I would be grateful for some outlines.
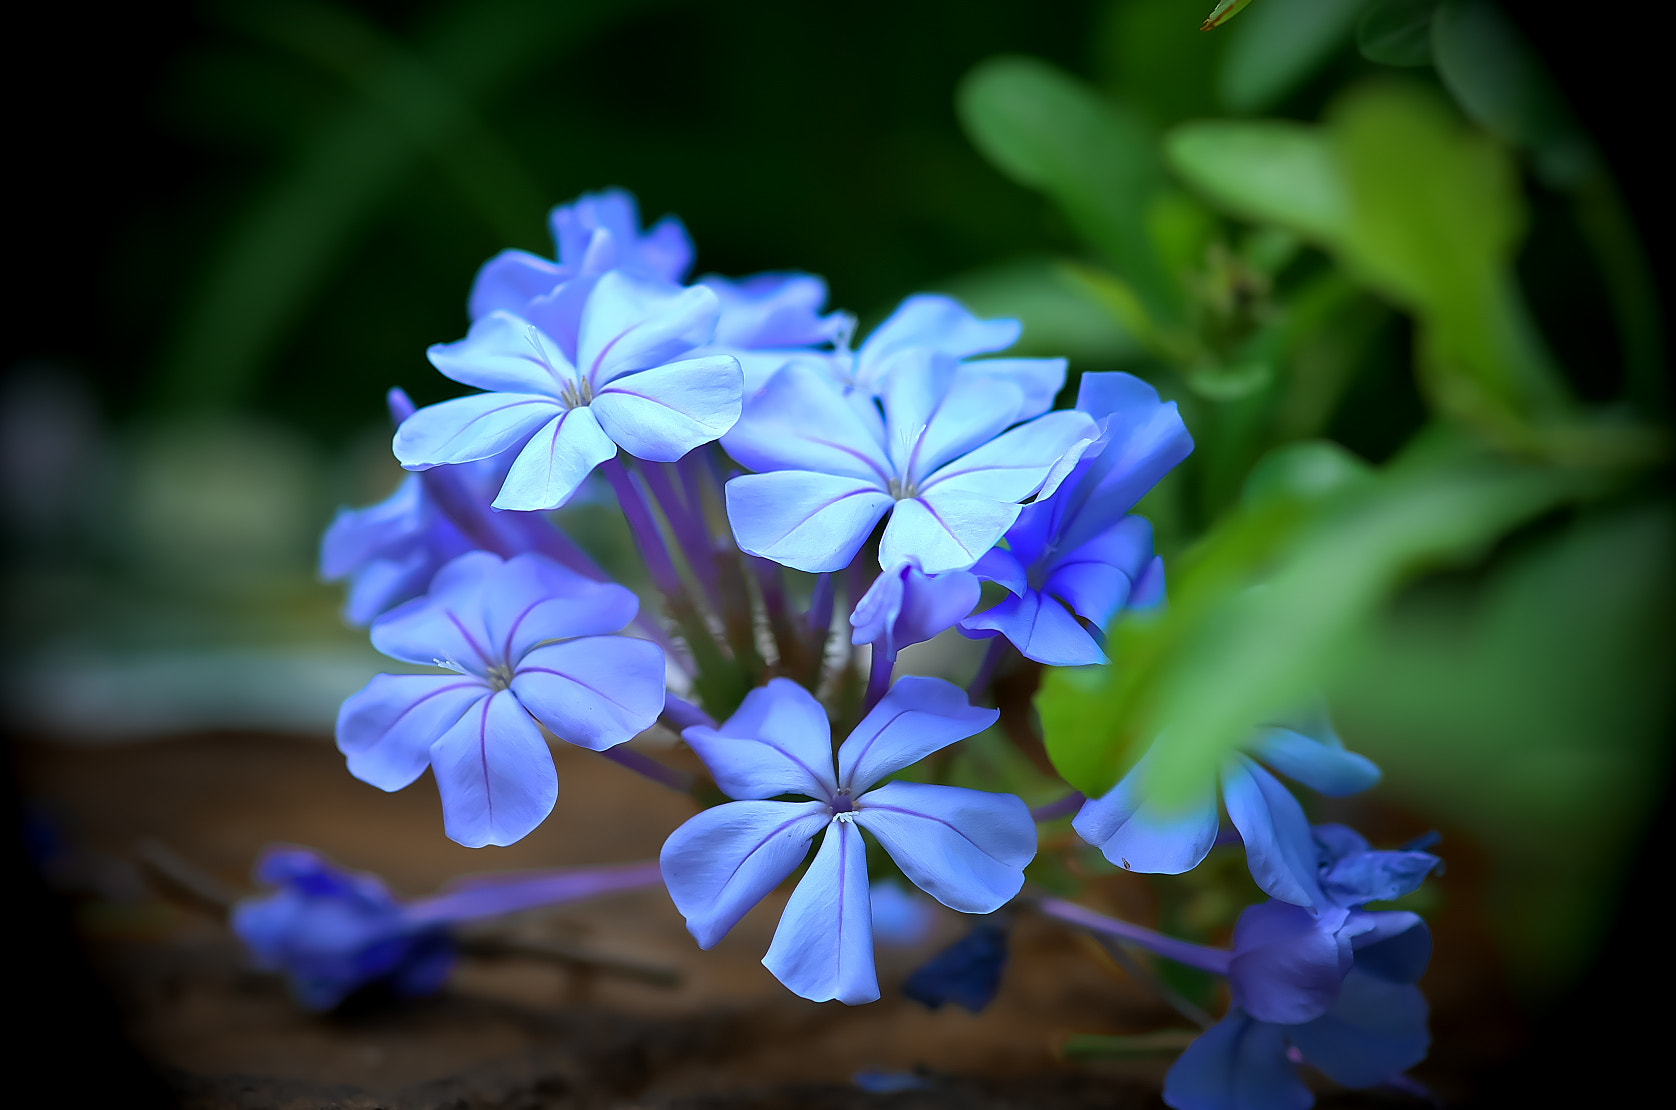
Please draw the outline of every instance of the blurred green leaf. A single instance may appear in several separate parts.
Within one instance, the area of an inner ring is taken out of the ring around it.
[[[370,43],[342,11],[303,7],[227,9],[236,22],[262,19],[269,35],[299,35],[285,24],[296,15],[324,34],[294,38],[291,45],[361,75],[356,96],[300,150],[290,169],[249,209],[209,263],[168,352],[158,386],[165,403],[188,408],[231,406],[248,392],[307,299],[384,197],[401,182],[427,150],[445,159],[487,157],[488,162],[452,171],[488,212],[509,213],[508,204],[526,205],[531,189],[516,172],[505,178],[510,161],[485,142],[466,106],[487,99],[532,67],[638,7],[637,3],[552,5],[535,0],[488,0],[484,3],[443,5],[420,27],[412,55]],[[528,225],[533,242],[539,205],[517,215],[496,216],[496,223]]]
[[[1332,150],[1320,128],[1286,121],[1207,121],[1182,125],[1169,133],[1163,145],[1171,167],[1195,188],[1234,215],[1286,228],[1319,243],[1331,245],[1343,240],[1348,219],[1348,204],[1343,179]]]
[[[1221,0],[1201,25],[1201,30],[1209,30],[1219,27],[1239,13],[1250,4],[1251,0]]]
[[[1523,465],[1483,453],[1444,435],[1425,438],[1377,475],[1368,476],[1334,444],[1296,444],[1272,453],[1252,475],[1250,499],[1177,564],[1168,611],[1147,621],[1127,620],[1109,638],[1110,666],[1050,670],[1037,700],[1049,753],[1068,781],[1090,795],[1104,792],[1154,738],[1164,738],[1149,772],[1150,787],[1164,805],[1182,802],[1255,727],[1294,706],[1335,677],[1357,630],[1411,574],[1426,567],[1471,557],[1512,525],[1595,488],[1599,479],[1560,467]]]
[[[1020,259],[956,275],[933,284],[930,289],[952,295],[981,317],[1015,317],[1024,324],[1023,335],[1009,353],[1046,357],[1067,356],[1073,366],[1106,369],[1135,360],[1142,352],[1141,343],[1107,306],[1059,260],[1046,257]]]
[[[1261,8],[1245,16],[1231,33],[1217,78],[1217,91],[1223,107],[1232,112],[1245,115],[1271,109],[1317,71],[1348,40],[1368,0],[1266,0]]]
[[[1430,47],[1431,21],[1439,0],[1375,0],[1357,24],[1356,41],[1362,55],[1372,61],[1390,66],[1413,67],[1428,65],[1431,60]]]
[[[1132,111],[1104,99],[1083,83],[1039,59],[1001,56],[979,64],[962,82],[956,98],[961,120],[972,141],[991,162],[1017,182],[1045,192],[1057,202],[1081,233],[1111,261],[1151,314],[1168,321],[1179,316],[1180,291],[1160,261],[1148,227],[1147,217],[1166,182],[1154,134]]]

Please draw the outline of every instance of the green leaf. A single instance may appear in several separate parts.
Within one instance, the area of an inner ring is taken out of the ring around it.
[[[1243,19],[1231,32],[1217,80],[1219,99],[1228,110],[1242,115],[1270,110],[1323,66],[1349,38],[1367,0],[1266,0],[1263,6]]]
[[[1286,228],[1318,243],[1330,245],[1342,240],[1348,217],[1348,202],[1342,177],[1331,148],[1319,127],[1281,121],[1209,121],[1182,125],[1168,134],[1164,147],[1169,164],[1182,178],[1226,211],[1245,218]]]
[[[1201,25],[1201,30],[1211,30],[1220,26],[1239,13],[1250,4],[1251,0],[1221,0]]]
[[[1147,216],[1166,182],[1153,131],[1133,112],[1100,96],[1085,84],[1039,59],[1000,56],[981,63],[961,82],[956,99],[960,118],[972,142],[998,168],[1018,182],[1051,195],[1084,236],[1109,259],[1154,315],[1167,320],[1180,315],[1180,294],[1174,280],[1162,265],[1148,231]]]
[[[1431,21],[1437,6],[1437,0],[1376,0],[1359,21],[1356,32],[1357,45],[1363,56],[1372,61],[1390,66],[1411,67],[1428,65],[1431,61],[1430,44]]]

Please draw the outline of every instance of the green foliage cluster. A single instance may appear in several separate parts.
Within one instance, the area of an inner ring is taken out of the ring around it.
[[[1650,804],[1657,802],[1669,705],[1659,673],[1671,663],[1673,517],[1655,482],[1668,457],[1661,340],[1648,274],[1608,171],[1536,58],[1501,11],[1481,0],[1277,0],[1217,7],[1220,42],[1192,41],[1179,5],[1143,0],[1110,5],[1105,89],[1030,56],[995,57],[971,71],[958,93],[962,123],[999,171],[1052,200],[1082,244],[1061,267],[1136,343],[1127,365],[1180,401],[1200,447],[1181,473],[1144,504],[1175,546],[1167,610],[1113,631],[1109,667],[1051,670],[1036,701],[1052,762],[1079,790],[1102,794],[1160,737],[1150,788],[1181,800],[1254,730],[1325,691],[1351,743],[1388,766],[1391,787],[1417,809],[1490,845],[1514,961],[1533,988],[1556,985],[1577,966]],[[1608,404],[1582,402],[1522,290],[1518,265],[1532,197],[1560,199],[1612,301],[1625,388]],[[1406,439],[1376,465],[1328,436],[1361,404],[1357,383],[1405,352],[1423,411]]]

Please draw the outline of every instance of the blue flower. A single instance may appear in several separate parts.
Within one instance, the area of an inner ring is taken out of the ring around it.
[[[1145,519],[1127,514],[1141,498],[1194,447],[1174,403],[1161,402],[1154,388],[1124,373],[1087,373],[1080,379],[1077,409],[1095,418],[1103,433],[1054,495],[1025,506],[999,546],[982,556],[972,569],[978,577],[1002,584],[1012,595],[993,607],[960,622],[964,632],[975,637],[1005,636],[1024,656],[1049,665],[1073,666],[1107,662],[1099,638],[1118,611],[1151,607],[1163,600],[1163,561],[1153,554],[1151,526]]]
[[[264,969],[287,973],[296,999],[309,1009],[328,1010],[359,988],[380,981],[404,996],[425,995],[440,987],[454,965],[455,947],[448,925],[656,885],[661,879],[655,864],[638,864],[471,879],[431,898],[410,902],[398,901],[376,875],[346,871],[307,848],[282,846],[268,849],[257,864],[256,878],[276,890],[242,900],[234,907],[230,924]]]
[[[970,572],[957,570],[934,576],[924,575],[911,561],[882,572],[859,601],[851,615],[853,645],[869,644],[887,660],[894,660],[903,647],[929,640],[954,625],[977,604],[981,588],[977,577]]]
[[[287,973],[296,1000],[312,1010],[330,1009],[363,985],[382,980],[400,994],[414,997],[435,991],[451,972],[455,957],[453,941],[439,923],[417,925],[407,920],[401,905],[376,875],[341,870],[314,852],[301,848],[276,848],[264,853],[255,873],[259,881],[279,888],[271,894],[246,899],[235,905],[230,924],[265,969]]]
[[[910,998],[934,1010],[952,1001],[973,1013],[982,1012],[998,992],[1008,956],[1008,931],[1005,925],[992,919],[983,919],[976,923],[971,931],[910,974],[903,984],[902,991]]]
[[[640,280],[612,270],[589,289],[574,320],[567,314],[566,285],[547,303],[537,300],[521,316],[497,309],[476,321],[464,341],[431,347],[428,357],[441,372],[459,382],[489,391],[423,408],[401,424],[393,444],[398,461],[413,470],[490,458],[518,450],[493,507],[540,511],[562,505],[595,467],[623,450],[643,460],[672,461],[729,430],[740,414],[741,379],[738,361],[726,354],[680,359],[712,339],[719,309],[716,294],[701,286],[686,289]]]
[[[1352,952],[1326,1006],[1310,1006],[1307,1021],[1265,1021],[1247,1009],[1254,997],[1251,983],[1242,984],[1233,969],[1236,1002],[1225,1018],[1190,1045],[1165,1076],[1164,1101],[1177,1110],[1306,1110],[1315,1103],[1313,1095],[1297,1073],[1296,1063],[1305,1061],[1348,1088],[1370,1087],[1392,1079],[1424,1059],[1430,1043],[1425,997],[1415,985],[1430,956],[1430,935],[1423,922],[1410,913],[1365,914],[1380,920],[1351,940]],[[1234,967],[1241,958],[1237,933]],[[1246,948],[1247,962],[1261,950]]]
[[[621,743],[653,724],[664,705],[664,661],[661,649],[646,641],[613,634],[634,618],[639,601],[624,587],[589,580],[535,553],[506,560],[480,550],[458,558],[436,575],[429,593],[390,612],[372,626],[372,641],[383,653],[407,662],[443,666],[455,674],[380,675],[344,703],[337,722],[337,739],[353,775],[388,792],[404,788],[430,766],[436,775],[448,836],[469,847],[517,842],[548,816],[556,800],[558,783],[543,727],[562,739],[597,752]]]
[[[748,695],[738,712],[719,728],[691,727],[683,734],[710,767],[721,790],[736,800],[700,813],[672,833],[660,855],[665,883],[700,947],[712,948],[750,909],[795,870],[823,830],[821,847],[790,899],[763,964],[787,987],[807,999],[855,1004],[878,999],[865,852],[859,831],[866,827],[912,882],[950,908],[969,913],[992,913],[1023,887],[1023,867],[1035,856],[1036,834],[1028,809],[1018,797],[952,787],[898,781],[875,787],[881,779],[993,724],[997,711],[972,707],[954,685],[932,678],[911,677],[900,680],[841,745],[834,760],[826,711],[804,688],[779,677]],[[814,798],[806,802],[770,800],[784,793]]]
[[[554,208],[548,220],[557,249],[557,262],[520,250],[505,250],[484,265],[477,276],[467,305],[473,322],[500,310],[523,316],[531,302],[550,296],[562,285],[582,279],[595,278],[614,268],[639,279],[678,284],[691,267],[695,250],[684,228],[676,217],[666,217],[649,231],[641,233],[637,206],[632,194],[616,189],[584,195],[571,204]]]
[[[340,509],[321,541],[320,576],[327,581],[350,580],[344,615],[352,624],[367,625],[382,612],[425,592],[439,567],[475,547],[426,497],[418,475],[409,475],[386,501],[360,509]]]
[[[1073,821],[1073,828],[1112,862],[1135,872],[1178,874],[1194,868],[1208,853],[1218,834],[1217,778],[1228,814],[1244,841],[1250,870],[1256,884],[1273,898],[1312,910],[1329,902],[1319,883],[1316,848],[1301,806],[1281,782],[1246,754],[1234,753],[1224,761],[1219,774],[1200,784],[1189,805],[1173,812],[1161,811],[1143,795],[1150,752],[1107,795],[1086,802]],[[1270,766],[1324,794],[1338,796],[1365,790],[1378,781],[1380,770],[1364,757],[1347,751],[1323,714],[1295,729],[1272,726],[1256,732],[1246,749]]]
[[[784,367],[755,398],[722,444],[734,459],[757,473],[734,477],[726,487],[728,517],[742,550],[809,572],[835,571],[848,565],[881,518],[890,517],[880,542],[879,563],[888,569],[913,561],[925,575],[969,568],[1014,522],[1026,497],[1049,495],[1098,431],[1091,417],[1079,412],[1054,412],[1031,419],[1026,391],[1004,378],[974,377],[951,357],[940,356],[892,371],[885,382],[881,408],[868,397],[847,397],[835,382],[799,362]]]

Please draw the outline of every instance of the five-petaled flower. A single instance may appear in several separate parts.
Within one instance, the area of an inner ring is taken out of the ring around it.
[[[652,725],[664,706],[664,657],[655,643],[614,634],[635,617],[639,600],[619,585],[591,581],[538,554],[524,554],[507,561],[481,550],[458,558],[438,572],[429,593],[389,612],[372,626],[372,643],[387,655],[410,663],[442,666],[454,674],[380,675],[342,706],[336,737],[353,775],[387,791],[410,785],[429,765],[435,773],[449,837],[469,847],[513,843],[526,835],[550,813],[559,792],[556,771],[542,726],[563,740],[598,752],[623,742]]]
[[[940,679],[911,677],[900,680],[839,747],[834,762],[827,713],[809,692],[780,677],[749,694],[735,715],[718,728],[690,727],[683,734],[705,760],[723,791],[737,800],[698,814],[670,835],[660,856],[666,885],[700,947],[711,948],[756,904],[796,869],[816,836],[826,832],[818,853],[790,898],[763,964],[787,987],[807,999],[855,1004],[878,999],[863,828],[874,836],[911,881],[952,909],[970,913],[991,913],[1017,894],[1036,848],[1035,827],[1026,805],[1016,796],[903,781],[876,786],[881,779],[991,725],[997,711],[972,707],[958,688]],[[784,794],[803,794],[814,800],[802,802],[770,800]]]

